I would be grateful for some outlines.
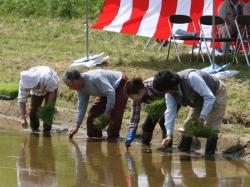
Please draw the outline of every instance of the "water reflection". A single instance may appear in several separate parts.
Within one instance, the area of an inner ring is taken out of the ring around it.
[[[27,187],[34,186],[87,187],[105,186],[112,187],[122,186],[132,187],[151,186],[156,187],[164,186],[168,187],[177,186],[187,186],[196,187],[205,186],[214,187],[249,186],[250,182],[250,171],[249,166],[246,162],[223,160],[219,159],[213,160],[206,160],[199,155],[191,155],[178,152],[168,153],[159,152],[153,148],[143,147],[139,144],[135,146],[127,153],[123,143],[108,143],[105,141],[89,141],[82,139],[68,141],[67,137],[54,135],[50,138],[32,134],[18,135],[14,134],[10,136],[0,136],[1,143],[0,148],[2,156],[0,158],[1,165],[0,170],[0,180],[5,179],[6,185],[10,181],[16,182],[16,178],[18,185]],[[9,173],[13,172],[15,176],[9,174],[6,178],[6,168],[14,168],[7,170]],[[10,149],[6,149],[6,145],[14,145]],[[16,164],[18,170],[14,170]]]
[[[79,144],[84,148],[81,150],[77,142],[70,140],[70,142],[74,147],[75,165],[76,171],[75,180],[75,184],[72,186],[99,186],[97,185],[106,186],[123,186],[127,183],[124,171],[120,147],[118,143],[109,143],[98,141],[86,141],[86,144]]]
[[[47,137],[42,137],[40,138],[38,134],[31,134],[28,136],[24,136],[23,140],[20,146],[19,156],[17,162],[17,182],[19,187],[29,187],[40,186],[53,187],[57,185],[55,169],[55,162],[51,138]]]
[[[138,187],[138,175],[136,165],[136,163],[134,159],[128,151],[126,154],[126,161],[128,170],[128,174],[129,174],[127,177],[128,180],[127,180],[129,184],[130,187]]]
[[[86,158],[82,153],[77,143],[72,139],[70,139],[70,143],[72,144],[74,149],[73,148],[73,153],[75,161],[75,176],[74,185],[73,183],[72,187],[78,187],[86,185],[87,186],[92,186],[88,179],[86,164],[84,163]]]
[[[201,164],[197,167],[194,166],[193,163],[195,160],[193,162],[191,156],[183,156],[179,158],[180,164],[180,173],[181,180],[177,182],[179,182],[184,185],[187,186],[198,186],[204,182],[209,183],[209,186],[214,187],[212,186],[217,186],[218,181],[217,180],[216,166],[215,162],[207,162],[204,160],[198,164]]]
[[[152,151],[145,151],[147,152],[142,152],[142,156],[141,154],[142,159],[142,163],[145,173],[147,180],[148,185],[151,186],[159,187],[163,186],[165,179],[165,174],[162,172],[161,167],[162,164],[157,164],[153,162],[153,156],[151,152]],[[166,168],[170,166],[171,160],[165,159]],[[163,161],[162,158],[161,161]]]
[[[185,154],[169,155],[163,155],[159,156],[153,152],[143,150],[141,154],[141,163],[144,171],[140,173],[136,173],[137,169],[136,168],[140,163],[136,163],[134,158],[131,154],[127,154],[126,157],[128,161],[129,170],[133,175],[132,177],[134,182],[132,186],[154,186],[152,187],[163,186],[169,187],[176,186],[188,186],[197,187],[201,186],[218,187],[250,186],[250,182],[249,175],[250,174],[249,167],[247,167],[246,163],[238,161],[220,160],[221,159],[215,160],[211,159],[206,161],[204,158],[197,156]]]

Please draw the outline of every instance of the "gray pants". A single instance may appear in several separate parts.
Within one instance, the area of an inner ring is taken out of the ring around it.
[[[208,116],[205,122],[205,125],[208,125],[213,128],[218,129],[221,127],[222,120],[224,116],[226,107],[227,99],[227,93],[225,84],[221,81],[220,82],[220,87],[215,95],[216,99],[211,111],[208,115]],[[201,107],[195,108],[190,108],[189,114],[184,122],[184,129],[186,129],[191,126],[194,119],[198,119],[200,115],[202,109],[202,105]]]

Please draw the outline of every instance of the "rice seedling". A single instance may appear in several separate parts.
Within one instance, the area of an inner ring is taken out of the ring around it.
[[[56,110],[54,106],[54,104],[47,104],[47,105],[39,107],[38,111],[38,115],[40,119],[44,122],[45,125],[47,125],[51,126],[53,122],[55,111],[56,113]]]
[[[165,110],[166,110],[166,106],[165,99],[163,98],[159,99],[158,99],[147,105],[146,106],[145,110],[151,118],[156,119],[162,116],[163,115]]]
[[[94,119],[93,123],[96,129],[102,130],[106,127],[113,124],[113,122],[111,121],[107,121],[104,115],[103,114],[99,116]]]

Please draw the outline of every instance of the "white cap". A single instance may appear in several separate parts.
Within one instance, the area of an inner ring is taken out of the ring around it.
[[[21,77],[20,82],[21,86],[25,89],[31,89],[35,87],[39,82],[39,75],[37,71],[31,70],[26,70],[24,71],[23,71],[20,73]]]

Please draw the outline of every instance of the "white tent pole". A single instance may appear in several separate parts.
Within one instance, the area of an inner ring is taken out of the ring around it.
[[[87,60],[89,60],[89,29],[88,24],[89,26],[88,19],[88,0],[85,0],[85,20],[86,18],[85,22],[86,20],[85,26],[86,24],[86,50]]]
[[[217,0],[213,0],[213,10],[212,25],[212,66],[214,69],[215,61],[215,1]]]

